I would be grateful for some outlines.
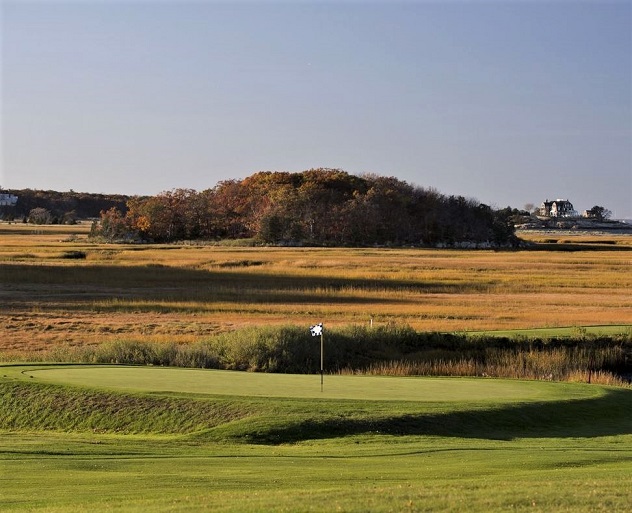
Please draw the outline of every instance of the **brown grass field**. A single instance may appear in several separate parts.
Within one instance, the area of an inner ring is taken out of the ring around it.
[[[535,250],[499,251],[486,250],[229,247],[220,245],[144,245],[98,244],[88,241],[89,225],[37,227],[19,224],[0,224],[0,352],[37,351],[57,345],[82,346],[117,340],[193,342],[212,334],[254,324],[287,324],[308,326],[316,322],[337,325],[373,323],[404,323],[418,330],[451,331],[632,324],[632,235],[522,233],[521,237],[538,243]],[[80,251],[86,258],[71,258]]]

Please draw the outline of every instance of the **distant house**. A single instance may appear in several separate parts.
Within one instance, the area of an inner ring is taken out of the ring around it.
[[[547,200],[543,202],[540,208],[540,215],[546,217],[561,217],[568,218],[580,216],[569,201],[564,199],[557,199],[552,201]]]
[[[0,206],[12,206],[16,205],[18,198],[17,196],[11,194],[1,193],[0,194]]]

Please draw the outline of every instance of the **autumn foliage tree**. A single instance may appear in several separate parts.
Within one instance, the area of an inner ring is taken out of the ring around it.
[[[91,229],[91,237],[99,237],[111,241],[129,239],[132,231],[127,219],[116,206],[105,211],[101,211],[100,223],[93,222]]]
[[[130,232],[146,240],[161,242],[194,239],[207,240],[249,238],[265,243],[280,244],[353,245],[428,245],[466,241],[505,244],[513,240],[513,227],[508,218],[511,211],[496,211],[471,199],[460,196],[444,196],[435,190],[418,187],[396,178],[373,175],[354,176],[337,169],[312,169],[300,173],[278,172],[258,172],[242,180],[220,181],[214,188],[199,192],[188,189],[178,189],[147,198],[133,198],[127,202],[127,213],[122,221],[113,217],[109,211],[102,215],[102,222],[109,226],[116,221],[124,222]]]

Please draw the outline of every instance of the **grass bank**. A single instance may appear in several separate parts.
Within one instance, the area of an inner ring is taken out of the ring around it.
[[[179,369],[85,366],[4,366],[0,383],[0,429],[8,430],[202,436],[208,439],[277,444],[361,434],[457,436],[512,439],[522,437],[571,436],[600,436],[624,434],[631,428],[632,394],[630,390],[586,385],[479,379],[450,379],[332,376],[327,378],[327,392],[319,392],[317,376],[269,375],[214,371],[191,371]],[[604,419],[592,425],[593,419]]]

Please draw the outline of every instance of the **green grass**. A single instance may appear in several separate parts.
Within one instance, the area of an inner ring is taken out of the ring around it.
[[[615,443],[527,441],[509,444],[501,441],[470,441],[443,439],[396,439],[392,437],[356,437],[335,442],[323,441],[274,448],[194,446],[133,440],[107,439],[98,444],[77,436],[32,436],[2,438],[2,447],[13,451],[10,457],[4,457],[3,468],[10,477],[1,491],[4,512],[20,510],[57,512],[74,511],[176,511],[181,512],[214,511],[534,511],[628,512],[630,496],[629,452]]]
[[[513,338],[521,337],[530,338],[577,337],[586,335],[603,336],[610,336],[623,335],[632,333],[632,325],[626,324],[620,325],[600,325],[580,326],[558,327],[543,328],[523,329],[499,330],[470,331],[464,333],[471,336],[489,336]]]
[[[625,512],[632,501],[632,390],[593,385],[480,379],[447,379],[326,376],[324,392],[320,392],[319,377],[137,367],[12,365],[0,367],[0,503],[2,511],[70,512],[85,511],[157,512],[238,511],[455,511]]]
[[[145,367],[105,366],[48,366],[22,370],[22,374],[38,381],[132,391],[267,397],[402,401],[437,402],[481,401],[499,403],[533,400],[547,400],[548,395],[557,398],[561,394],[577,393],[577,387],[565,388],[556,383],[526,382],[505,380],[426,378],[393,379],[389,377],[325,375],[323,391],[320,387],[320,377],[316,375],[302,375],[234,372],[230,371]],[[587,388],[582,393],[594,393],[593,389]]]

